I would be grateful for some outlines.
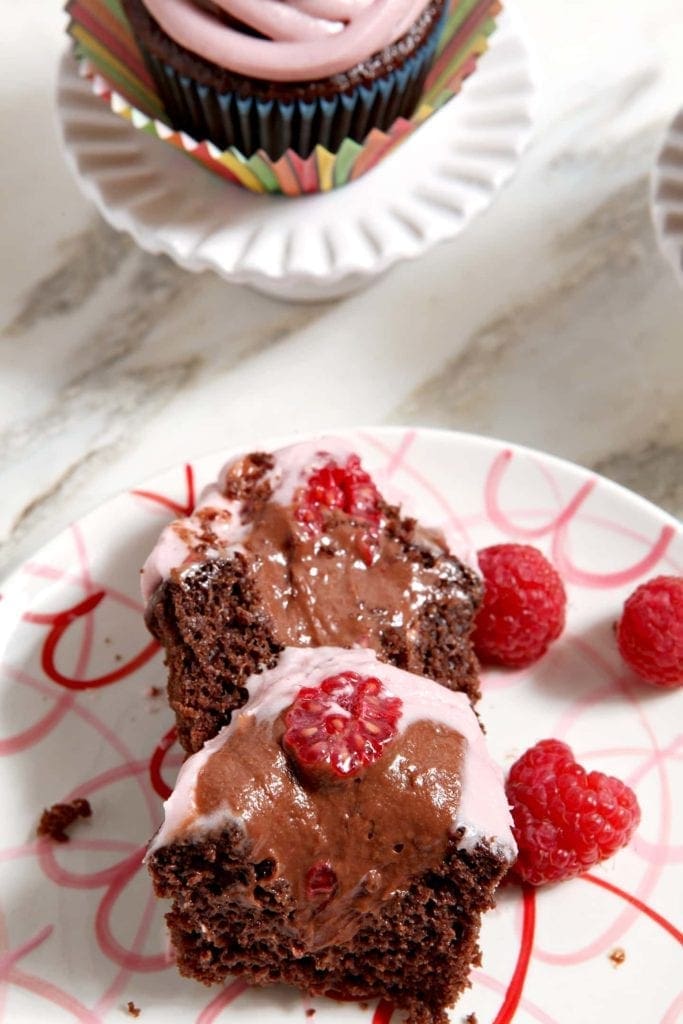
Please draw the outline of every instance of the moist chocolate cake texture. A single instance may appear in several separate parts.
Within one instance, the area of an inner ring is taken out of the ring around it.
[[[206,490],[192,516],[175,522],[166,529],[143,569],[143,593],[147,600],[146,622],[166,651],[169,701],[176,715],[180,741],[187,751],[198,751],[247,699],[246,680],[255,672],[275,665],[284,646],[369,646],[387,662],[467,694],[472,703],[479,697],[478,667],[469,637],[482,594],[480,577],[450,553],[442,536],[421,526],[381,496],[348,447],[334,439],[323,439],[271,454],[253,453],[226,466],[216,484]]]
[[[495,888],[515,855],[501,773],[488,756],[480,728],[466,697],[380,662],[371,650],[287,648],[276,667],[248,679],[249,702],[220,734],[186,762],[166,809],[165,823],[149,849],[148,865],[158,896],[174,901],[167,919],[180,973],[212,985],[236,973],[255,986],[284,981],[312,994],[338,994],[354,999],[384,998],[407,1010],[410,1024],[446,1024],[446,1010],[466,985],[470,966],[479,962],[478,937],[481,913],[492,906]],[[367,752],[354,730],[368,723],[384,727],[383,744],[350,768],[346,750]],[[309,727],[292,734],[291,707],[299,700],[321,724],[308,749]],[[361,686],[375,686],[367,704],[352,704]],[[387,700],[395,714],[395,728],[381,717]]]

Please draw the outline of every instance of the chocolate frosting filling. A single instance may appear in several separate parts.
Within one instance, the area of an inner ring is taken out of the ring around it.
[[[243,546],[258,584],[263,610],[271,625],[274,640],[284,646],[370,646],[380,650],[382,635],[388,630],[399,629],[412,648],[420,608],[442,585],[446,568],[439,560],[446,547],[436,535],[414,528],[413,541],[421,547],[408,559],[403,540],[384,529],[374,536],[369,525],[342,512],[326,512],[323,531],[311,533],[297,521],[294,509],[269,502],[259,509]],[[419,671],[419,663],[405,665],[405,669]]]
[[[460,734],[436,722],[420,721],[411,724],[362,775],[316,788],[301,781],[280,743],[284,728],[282,717],[273,722],[261,722],[251,715],[243,713],[225,744],[213,753],[199,774],[194,797],[195,810],[183,828],[190,839],[202,817],[204,830],[227,813],[243,827],[251,858],[265,877],[287,879],[297,906],[292,916],[292,938],[311,950],[347,941],[355,932],[360,915],[377,911],[388,898],[443,858],[460,800],[462,766],[466,742]],[[328,865],[333,873],[333,892],[310,895],[306,875],[317,865]]]

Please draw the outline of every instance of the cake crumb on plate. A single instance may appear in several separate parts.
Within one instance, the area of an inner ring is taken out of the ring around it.
[[[625,951],[620,947],[615,947],[609,955],[609,958],[615,967],[619,966],[625,961],[626,957]]]
[[[92,813],[91,805],[87,799],[77,798],[67,803],[56,803],[44,810],[36,830],[38,836],[44,836],[61,843],[70,841],[66,829],[80,817],[90,817]]]
[[[131,1017],[138,1018],[141,1013],[141,1009],[135,1005],[133,1001],[129,1000],[126,1006],[126,1011]]]

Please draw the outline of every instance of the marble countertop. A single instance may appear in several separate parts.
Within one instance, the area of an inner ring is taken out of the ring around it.
[[[683,102],[683,27],[679,0],[576,0],[559,8],[542,0],[517,0],[537,52],[540,93],[537,132],[513,183],[465,234],[342,301],[292,306],[225,283],[210,273],[190,275],[163,257],[149,256],[107,226],[77,190],[61,155],[54,108],[54,86],[65,21],[59,3],[25,0],[6,12],[0,69],[0,124],[5,142],[0,178],[4,232],[0,292],[0,574],[10,570],[62,527],[107,497],[170,464],[218,447],[250,444],[267,435],[381,423],[410,423],[474,431],[528,444],[594,467],[675,513],[683,511],[683,294],[657,251],[648,209],[648,175],[666,125]]]

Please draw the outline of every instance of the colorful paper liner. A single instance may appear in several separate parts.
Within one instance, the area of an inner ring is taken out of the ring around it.
[[[495,26],[495,18],[502,8],[498,0],[451,0],[437,48],[437,55],[429,72],[415,110],[409,119],[398,116],[387,132],[373,127],[361,144],[346,136],[335,152],[318,144],[305,160],[290,148],[277,160],[272,160],[262,149],[248,157],[233,145],[223,150],[208,141],[198,141],[184,132],[175,130],[166,123],[164,105],[118,0],[70,0],[66,7],[70,15],[69,32],[73,39],[82,74],[91,80],[94,90],[118,114],[141,130],[186,153],[219,176],[255,192],[293,196],[328,191],[354,180],[371,169],[437,110],[458,93],[466,77],[473,72]]]

